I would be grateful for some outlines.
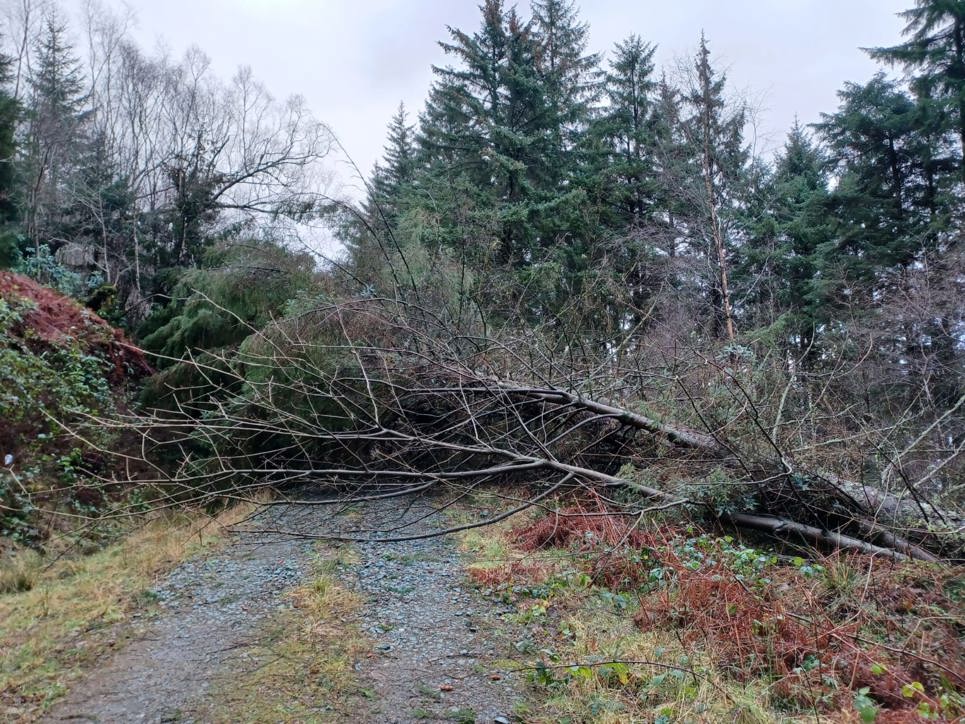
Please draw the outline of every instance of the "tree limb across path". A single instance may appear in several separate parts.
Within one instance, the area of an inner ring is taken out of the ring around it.
[[[793,451],[781,432],[789,426],[783,398],[777,423],[751,388],[752,370],[713,362],[697,352],[687,357],[687,367],[673,377],[651,373],[663,386],[663,398],[647,403],[627,390],[647,379],[638,360],[607,359],[606,352],[563,363],[533,338],[496,338],[468,333],[417,305],[382,299],[361,299],[320,307],[255,332],[235,352],[186,358],[178,363],[192,372],[194,384],[170,389],[163,410],[92,422],[139,434],[141,455],[124,458],[132,483],[159,486],[170,502],[221,496],[245,496],[267,486],[282,492],[309,483],[339,492],[342,503],[395,497],[444,485],[467,494],[493,483],[516,485],[520,500],[513,512],[544,503],[550,494],[588,487],[605,492],[616,506],[635,511],[651,506],[713,524],[753,531],[794,543],[932,562],[961,555],[961,514],[935,508],[914,485],[890,489],[850,481],[813,464],[820,439],[802,453]],[[395,531],[390,539],[406,539],[406,531]]]

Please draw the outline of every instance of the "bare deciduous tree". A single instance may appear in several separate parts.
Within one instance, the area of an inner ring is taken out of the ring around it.
[[[536,336],[503,333],[498,339],[416,304],[375,298],[324,305],[253,332],[236,353],[185,359],[201,383],[170,391],[169,410],[97,422],[98,426],[138,431],[144,455],[126,459],[142,472],[127,481],[160,486],[172,497],[243,496],[266,486],[280,491],[284,500],[300,500],[294,491],[308,485],[336,493],[328,503],[407,495],[444,485],[462,494],[496,482],[515,485],[519,489],[517,511],[573,487],[592,487],[630,513],[677,509],[679,514],[795,540],[891,556],[931,560],[958,553],[961,518],[930,504],[916,486],[890,489],[857,482],[800,460],[791,442],[804,423],[790,411],[786,397],[761,396],[755,373],[730,367],[697,350],[676,350],[675,373],[650,361],[656,349],[643,346],[617,362],[612,356],[570,355],[565,362]],[[824,425],[822,412],[809,412]],[[166,469],[164,459],[178,461]]]

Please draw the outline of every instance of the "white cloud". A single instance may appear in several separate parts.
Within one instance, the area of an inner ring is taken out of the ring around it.
[[[145,0],[127,0],[139,18],[136,36],[148,48],[161,37],[176,55],[191,45],[198,45],[210,56],[214,68],[225,78],[246,63],[276,96],[303,94],[319,118],[330,124],[361,168],[367,171],[381,154],[385,127],[401,99],[415,112],[420,108],[431,79],[430,64],[445,61],[436,41],[446,39],[446,24],[470,31],[478,26],[477,0]],[[846,80],[863,81],[870,77],[876,67],[858,47],[897,43],[903,23],[894,14],[910,5],[912,0],[683,0],[671,3],[662,0],[584,0],[582,16],[590,23],[592,50],[604,51],[632,32],[659,45],[658,60],[665,63],[692,52],[702,29],[707,33],[716,62],[727,69],[731,87],[763,98],[758,131],[767,146],[779,145],[796,114],[804,124],[837,107],[836,93]],[[122,0],[104,0],[108,6],[121,7]]]

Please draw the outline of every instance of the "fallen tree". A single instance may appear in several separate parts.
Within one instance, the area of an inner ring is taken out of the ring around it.
[[[751,371],[716,362],[699,353],[690,354],[673,375],[640,367],[642,349],[632,361],[618,360],[605,351],[569,356],[565,364],[533,335],[494,338],[410,304],[381,299],[361,299],[325,305],[255,330],[235,352],[183,360],[205,384],[170,391],[174,404],[166,411],[96,420],[95,425],[138,431],[142,439],[139,469],[148,462],[155,475],[138,477],[137,484],[160,486],[168,500],[245,496],[267,486],[281,491],[289,503],[332,504],[424,492],[443,485],[462,497],[490,483],[514,484],[521,491],[515,511],[541,502],[550,494],[585,486],[612,493],[613,503],[635,513],[672,510],[703,522],[762,532],[790,542],[930,561],[961,556],[962,515],[930,504],[913,484],[904,491],[884,490],[799,462],[782,439],[781,424],[765,420],[765,410],[744,379]],[[301,498],[291,491],[307,483],[338,494],[324,500]],[[659,381],[660,397],[627,390],[645,378]]]

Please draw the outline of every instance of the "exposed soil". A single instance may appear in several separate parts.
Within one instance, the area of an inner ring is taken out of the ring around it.
[[[290,604],[284,593],[307,577],[315,548],[312,540],[274,533],[244,532],[217,554],[183,563],[155,589],[159,611],[127,631],[125,645],[53,708],[43,721],[79,720],[105,722],[207,721],[211,695],[225,677],[230,677],[269,615]],[[372,693],[351,721],[400,722],[435,720],[491,722],[509,721],[518,695],[514,676],[497,668],[496,661],[507,658],[506,643],[497,632],[501,611],[475,593],[467,583],[453,543],[440,537],[421,540],[356,544],[356,562],[340,565],[337,574],[340,584],[356,588],[367,599],[361,614],[363,631],[372,638],[373,652],[356,663],[360,684]],[[269,507],[248,525],[304,533],[401,529],[407,534],[429,531],[439,517],[424,519],[432,504],[431,500],[371,502],[347,515],[333,516],[330,506]],[[325,703],[319,702],[320,718],[332,720]]]

